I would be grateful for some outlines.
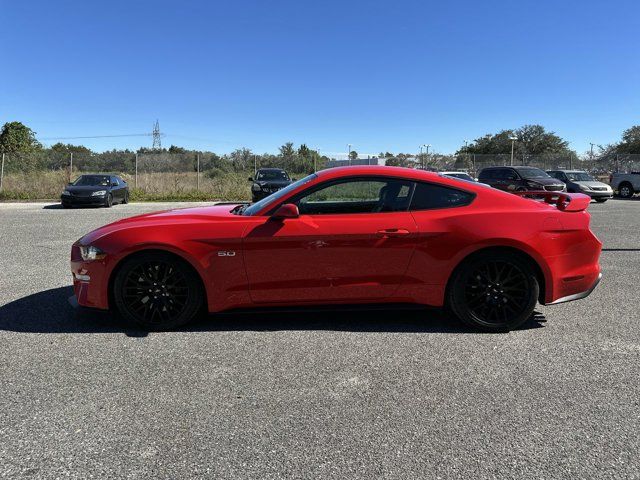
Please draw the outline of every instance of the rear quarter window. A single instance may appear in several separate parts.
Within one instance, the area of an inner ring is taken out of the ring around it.
[[[433,184],[423,183],[416,183],[415,190],[412,199],[410,209],[412,211],[433,209],[450,208],[468,205],[472,202],[475,196],[474,194],[453,188]]]

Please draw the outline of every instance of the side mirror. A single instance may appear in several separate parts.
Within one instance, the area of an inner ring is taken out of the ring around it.
[[[253,177],[248,177],[248,181],[249,181],[253,182],[253,180],[254,182]]]
[[[113,181],[110,185],[113,187],[119,186],[118,185],[118,184],[114,182]]]
[[[279,220],[298,218],[299,216],[299,212],[298,207],[294,204],[283,204],[275,211],[271,217],[272,219]]]
[[[70,182],[66,184],[69,186],[74,185],[72,184],[74,183]]]

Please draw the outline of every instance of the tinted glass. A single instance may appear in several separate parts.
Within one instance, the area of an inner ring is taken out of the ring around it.
[[[497,178],[497,176],[498,170],[492,169],[488,170],[486,169],[481,171],[479,175],[479,179],[485,178],[486,179],[493,179]]]
[[[413,210],[420,210],[455,207],[459,206],[468,205],[474,198],[473,194],[455,189],[432,184],[422,183],[417,183],[415,189],[410,209]]]
[[[372,213],[402,211],[407,211],[412,183],[406,180],[377,178],[373,179],[361,179],[345,180],[338,183],[332,183],[299,198],[296,202],[301,214],[310,214],[314,215],[327,214]]]
[[[83,175],[76,180],[73,184],[75,186],[109,186],[110,181],[108,176],[98,175]]]
[[[290,179],[286,172],[282,171],[258,171],[256,178],[256,180],[263,181],[286,181]]]
[[[518,169],[518,171],[522,177],[527,179],[534,178],[550,178],[550,176],[544,171],[540,169],[532,167],[527,168],[522,168]]]
[[[569,172],[566,174],[571,181],[596,181],[592,176],[585,172]]]

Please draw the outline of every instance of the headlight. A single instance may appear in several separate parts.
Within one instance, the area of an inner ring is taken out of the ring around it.
[[[102,196],[106,194],[107,193],[106,190],[100,190],[102,191],[97,191],[92,193],[91,196]]]
[[[71,194],[68,190],[64,190],[62,193],[62,195],[65,195],[70,196]]]
[[[81,256],[84,261],[91,261],[104,259],[106,255],[103,251],[98,248],[94,246],[83,246],[79,246]]]
[[[580,190],[585,191],[589,191],[591,190],[589,186],[580,184],[579,185]]]
[[[252,191],[259,192],[257,191],[261,191],[261,189],[260,185],[259,185],[255,183],[252,186]]]

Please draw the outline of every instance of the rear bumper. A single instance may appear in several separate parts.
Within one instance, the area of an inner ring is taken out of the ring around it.
[[[602,277],[602,273],[599,273],[596,280],[589,289],[584,291],[569,295],[558,299],[546,305],[554,305],[558,304],[582,299],[590,295],[595,288],[596,288],[600,281]]]

